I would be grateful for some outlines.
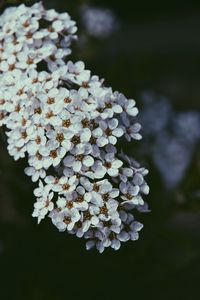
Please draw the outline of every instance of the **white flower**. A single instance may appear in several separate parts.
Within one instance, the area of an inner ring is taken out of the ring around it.
[[[84,24],[88,33],[96,37],[101,38],[105,38],[112,34],[117,28],[118,27],[118,23],[115,16],[111,10],[102,8],[84,5],[81,9],[81,14],[83,21]]]
[[[127,179],[133,176],[133,170],[130,168],[121,168],[120,170],[119,177],[120,175],[120,180],[124,182],[126,182],[129,180]]]
[[[177,140],[177,138],[172,137],[167,134],[164,134],[159,136],[153,148],[153,159],[155,164],[163,178],[165,184],[169,189],[173,188],[180,182],[184,175],[191,159],[192,154],[191,147],[187,144],[185,144],[181,141]]]
[[[200,132],[199,127],[200,129],[200,116],[199,112],[191,111],[187,112],[178,114],[174,117],[174,125],[176,136],[180,139],[185,143],[187,143],[194,144],[200,140]]]
[[[125,136],[128,141],[131,141],[131,139],[140,140],[142,137],[140,133],[139,132],[141,128],[141,125],[139,123],[135,123],[131,124],[130,118],[128,118],[126,114],[122,114],[120,115],[121,121],[122,121],[124,126],[123,127],[124,133],[125,131]]]
[[[58,182],[54,184],[54,186],[53,190],[54,190],[60,194],[64,194],[73,192],[75,189],[77,184],[77,180],[76,176],[73,176],[69,178],[65,176],[63,176],[57,181]]]
[[[118,125],[118,120],[116,119],[110,119],[112,120],[108,120],[108,122],[102,121],[99,123],[100,127],[104,132],[107,140],[107,144],[109,143],[113,144],[113,145],[117,143],[117,137],[121,137],[124,133],[123,129],[119,127],[117,127]]]
[[[43,178],[41,179],[45,178],[46,174],[46,171],[43,169],[37,170],[33,167],[27,167],[26,169],[25,167],[25,171],[24,169],[26,175],[31,176],[33,182],[35,182],[39,180],[39,178]]]
[[[29,154],[30,155],[36,155],[37,152],[41,150],[40,149],[44,147],[46,143],[47,138],[46,140],[45,132],[43,128],[37,128],[33,133],[28,143],[27,144],[27,151]]]
[[[66,229],[70,232],[73,228],[76,222],[78,222],[80,218],[80,215],[77,209],[75,208],[70,209],[66,208],[65,209],[58,212],[57,211],[53,211],[50,215],[51,220],[52,218],[52,222],[59,230],[60,231],[65,231]]]
[[[98,211],[98,209],[97,207],[93,205],[89,205],[88,210],[81,212],[81,217],[80,221],[82,222],[83,230],[85,233],[90,227],[90,226],[94,227],[95,226],[99,223],[99,219],[97,215]]]
[[[133,185],[129,182],[126,183],[122,182],[120,184],[120,190],[122,194],[121,197],[124,201],[122,201],[122,204],[128,204],[128,206],[135,205],[143,205],[144,203],[143,199],[142,198],[138,193],[139,193],[140,189],[138,185]]]
[[[115,155],[113,153],[109,153],[105,155],[105,161],[104,165],[107,170],[107,172],[110,176],[114,177],[118,175],[119,173],[119,169],[123,164],[124,163],[120,160],[115,158]]]
[[[36,64],[37,60],[35,58],[35,53],[25,52],[19,52],[17,56],[17,61],[15,66],[20,69],[25,70],[29,68],[36,68]]]
[[[107,179],[96,182],[90,186],[87,185],[87,183],[81,182],[86,188],[88,190],[90,190],[92,198],[91,197],[91,202],[97,206],[99,207],[103,207],[105,202],[108,209],[111,207],[113,208],[113,207],[117,208],[118,204],[117,205],[118,202],[113,199],[119,196],[119,190],[115,188],[114,189],[112,185]]]
[[[131,116],[134,117],[138,114],[138,110],[135,106],[136,103],[135,100],[131,99],[126,99],[124,95],[123,94],[119,94],[118,102],[123,108],[126,113]]]
[[[76,62],[75,64],[70,61],[67,64],[69,73],[66,74],[64,78],[69,80],[81,86],[89,82],[90,76],[90,72],[89,70],[85,70],[85,66],[83,62],[81,61]]]
[[[20,158],[24,158],[25,156],[26,151],[26,147],[18,147],[14,144],[16,143],[10,142],[8,146],[7,145],[7,149],[10,155],[13,156],[14,160],[18,160]]]
[[[39,154],[44,158],[45,164],[50,166],[53,165],[54,167],[60,164],[61,161],[64,156],[65,156],[66,152],[65,148],[63,147],[56,147],[56,143],[49,141],[45,146],[40,149]]]
[[[116,232],[118,232],[121,224],[121,219],[119,218],[119,214],[117,210],[118,206],[118,202],[114,200],[110,200],[106,202],[105,205],[99,208],[99,214],[98,216],[100,221],[102,221],[99,225],[98,227],[108,227],[112,230]]]
[[[37,201],[34,205],[33,217],[37,217],[38,219],[38,223],[43,219],[48,212],[53,210],[54,206],[54,204],[52,201],[54,194],[55,193],[51,192],[51,188],[49,185],[45,185],[45,187],[40,179],[39,183],[39,187],[34,190],[34,195],[37,197]]]
[[[74,156],[72,155],[65,157],[64,161],[63,161],[65,166],[70,167],[76,172],[80,172],[82,168],[82,165],[87,167],[91,167],[94,163],[94,161],[93,157],[88,155],[86,156],[82,155],[84,154],[79,154]]]
[[[93,166],[92,165],[91,170],[87,171],[84,172],[85,176],[86,176],[92,179],[100,179],[104,177],[106,173],[106,169],[103,165],[103,163],[99,160],[95,160]]]
[[[44,218],[48,212],[52,211],[54,207],[54,203],[51,201],[53,197],[53,193],[51,193],[46,197],[46,195],[42,196],[44,197],[38,198],[37,197],[37,202],[35,202],[34,206],[34,210],[32,214],[33,217],[37,217],[38,218],[38,222],[39,224],[41,220],[44,219]]]
[[[80,211],[84,211],[88,210],[89,205],[89,201],[90,203],[92,197],[91,193],[87,192],[85,192],[84,188],[80,186],[78,186],[76,190],[77,191],[72,194],[74,201],[74,206]]]
[[[11,143],[15,143],[16,147],[22,148],[20,147],[22,147],[28,143],[32,137],[34,131],[34,127],[33,126],[29,126],[29,127],[25,129],[21,128],[17,128],[12,131],[7,133],[8,137],[9,135],[8,142],[8,143],[13,142]]]
[[[106,235],[103,241],[103,246],[106,247],[110,247],[114,249],[114,250],[118,250],[120,248],[121,244],[119,239],[117,238],[117,234],[109,229],[106,229]]]
[[[51,189],[51,186],[49,185],[44,185],[42,181],[40,179],[39,181],[39,187],[34,190],[34,195],[37,197],[41,197],[45,195],[45,196],[49,196],[48,195]]]
[[[72,148],[72,144],[70,140],[73,136],[73,133],[67,129],[63,128],[55,127],[54,130],[49,130],[46,135],[47,135],[48,139],[53,141],[56,148],[57,148],[61,145],[66,151],[68,151]]]
[[[104,120],[108,119],[113,118],[114,114],[121,114],[123,110],[121,106],[116,102],[117,100],[112,92],[113,91],[104,91],[102,94],[102,89],[99,90],[100,94],[97,98],[98,107],[96,109],[99,113],[102,119]]]
[[[139,231],[143,228],[143,224],[139,223],[141,222],[134,221],[134,220],[132,216],[133,215],[129,215],[127,220],[122,228],[121,232],[117,235],[117,237],[121,242],[125,242],[131,239],[132,240],[137,240],[139,237],[138,231]]]

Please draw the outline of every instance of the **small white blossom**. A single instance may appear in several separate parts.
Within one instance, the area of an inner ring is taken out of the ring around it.
[[[59,212],[55,210],[49,215],[51,219],[53,224],[60,230],[58,231],[65,231],[66,229],[70,231],[72,230],[76,222],[78,222],[80,218],[80,215],[77,209],[74,208],[70,209],[67,208],[60,211]]]

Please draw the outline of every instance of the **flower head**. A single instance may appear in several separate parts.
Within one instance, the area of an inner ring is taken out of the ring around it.
[[[69,54],[71,41],[75,38],[76,26],[67,13],[58,14],[54,9],[45,10],[40,2],[30,7],[21,4],[18,8],[8,8],[0,18],[0,124],[7,128],[9,154],[16,160],[26,156],[28,164],[24,171],[35,182],[39,181],[38,187],[33,191],[36,199],[32,216],[38,218],[38,223],[48,215],[59,231],[66,231],[79,237],[83,237],[88,240],[86,244],[87,250],[95,246],[101,252],[108,247],[118,250],[122,242],[138,239],[138,232],[143,226],[133,219],[132,209],[147,213],[148,209],[147,203],[143,199],[143,195],[148,194],[149,189],[143,177],[149,172],[137,164],[134,160],[123,154],[118,153],[119,140],[125,136],[128,141],[141,139],[140,126],[135,120],[138,110],[133,99],[128,99],[123,95],[105,86],[102,80],[97,76],[93,76],[82,61],[74,63],[70,61],[65,62],[65,58]],[[44,70],[40,70],[41,64],[45,62],[47,66]]]

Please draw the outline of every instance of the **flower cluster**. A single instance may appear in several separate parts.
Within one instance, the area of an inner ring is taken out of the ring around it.
[[[59,14],[52,10],[46,12],[40,3],[28,8],[23,5],[16,9],[8,9],[2,16],[0,25],[4,32],[0,40],[2,50],[0,67],[2,79],[0,93],[0,124],[7,128],[9,154],[16,160],[26,156],[28,163],[25,173],[32,178],[33,183],[38,181],[38,187],[33,191],[36,198],[34,206],[33,216],[38,219],[38,223],[48,215],[59,231],[66,231],[77,236],[87,239],[86,248],[89,249],[95,246],[101,252],[107,247],[119,249],[121,242],[138,239],[138,231],[144,226],[135,220],[131,210],[135,209],[141,212],[148,212],[148,207],[142,196],[148,194],[149,188],[143,177],[149,172],[123,153],[119,153],[116,145],[119,139],[124,136],[128,141],[141,139],[140,126],[135,120],[138,110],[135,106],[135,101],[127,98],[119,92],[113,92],[111,88],[105,87],[103,81],[97,76],[92,76],[90,71],[86,70],[83,62],[65,62],[64,58],[70,51],[68,47],[76,28],[74,23],[67,14]],[[12,44],[17,55],[7,55],[7,47]],[[40,27],[39,19],[51,24],[49,28]],[[47,61],[46,70],[39,70],[38,65]],[[9,59],[13,56],[12,67]],[[31,33],[31,37],[27,39],[27,33]],[[13,38],[18,42],[13,44]],[[26,62],[31,59],[31,63]]]
[[[21,72],[25,72],[30,69],[36,69],[39,63],[44,62],[48,65],[48,69],[52,71],[65,64],[64,58],[71,53],[70,46],[72,40],[76,38],[75,33],[77,29],[75,22],[71,20],[70,16],[66,13],[59,14],[54,9],[48,10],[44,9],[41,3],[37,3],[31,7],[26,7],[25,5],[21,5],[18,7],[11,7],[5,10],[0,19],[0,72],[4,73],[10,71],[20,70]]]

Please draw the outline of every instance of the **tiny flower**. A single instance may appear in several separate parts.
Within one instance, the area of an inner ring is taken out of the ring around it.
[[[123,129],[119,127],[117,127],[118,125],[118,121],[117,119],[114,119],[110,120],[106,123],[105,121],[101,121],[99,125],[100,125],[100,127],[104,132],[108,142],[107,143],[107,144],[110,143],[114,145],[117,141],[117,137],[121,137],[124,133]]]
[[[44,179],[46,175],[46,171],[43,169],[37,170],[33,167],[27,167],[26,169],[25,167],[25,171],[24,169],[26,175],[31,176],[33,182],[35,182],[39,180],[39,178],[40,178]]]
[[[113,153],[110,153],[105,155],[105,161],[104,166],[107,170],[107,172],[110,176],[114,177],[118,175],[119,173],[119,169],[123,164],[124,163],[120,160],[116,159]]]
[[[82,166],[90,167],[94,164],[94,160],[92,156],[87,155],[87,156],[82,155],[84,154],[79,154],[81,155],[77,155],[73,156],[73,155],[65,157],[64,161],[63,161],[65,166],[70,167],[76,172],[80,172],[82,168]]]
[[[144,204],[144,202],[141,196],[138,194],[140,189],[139,186],[135,185],[137,186],[132,185],[130,182],[125,183],[124,182],[120,183],[120,191],[122,192],[121,199],[123,200],[122,203],[123,204],[127,204],[129,208],[130,207],[136,205],[140,205]]]
[[[52,211],[51,215],[50,213],[50,218],[51,218],[53,223],[59,230],[60,231],[65,231],[66,229],[69,231],[71,231],[75,225],[75,223],[79,221],[80,217],[80,215],[77,209],[75,208],[69,209],[67,208],[58,212],[56,211]]]
[[[40,223],[43,218],[44,220],[45,215],[49,212],[53,210],[54,206],[54,203],[51,201],[53,197],[53,193],[51,193],[47,196],[45,195],[42,197],[37,199],[37,203],[36,201],[34,205],[34,210],[32,216],[38,218],[38,223]]]

